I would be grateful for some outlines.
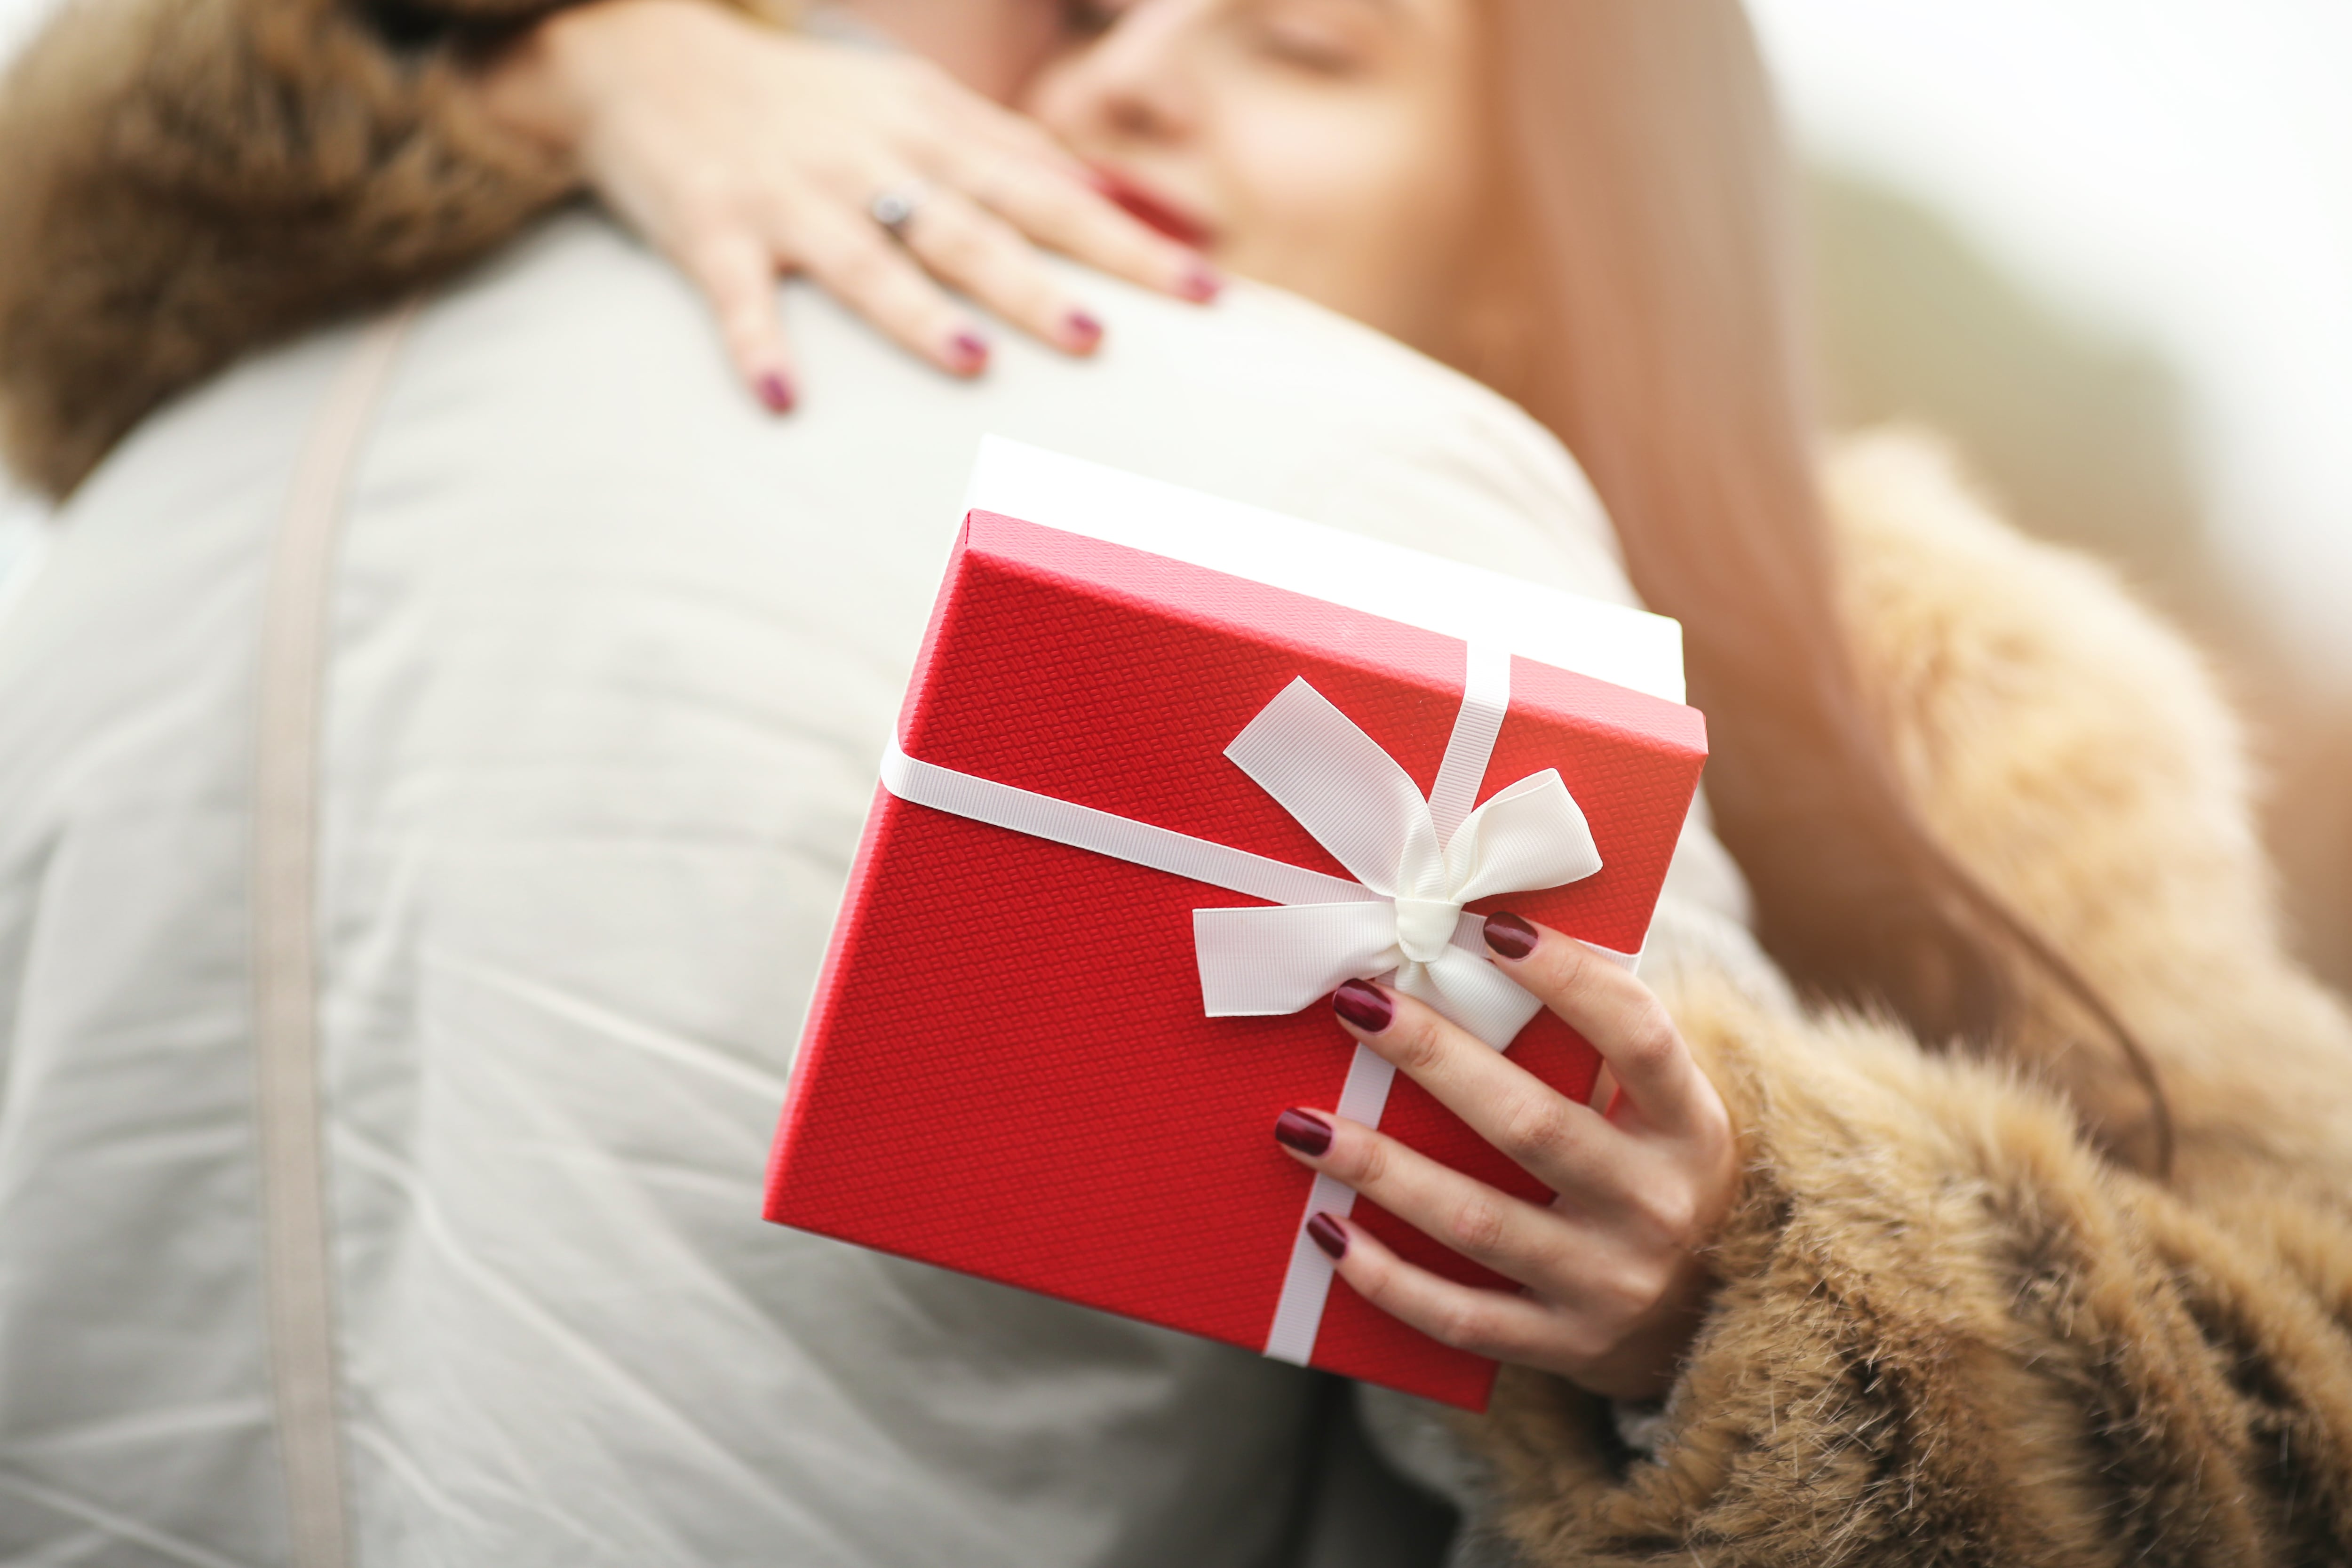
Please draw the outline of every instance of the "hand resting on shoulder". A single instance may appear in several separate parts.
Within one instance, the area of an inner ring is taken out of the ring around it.
[[[598,0],[556,11],[488,61],[474,82],[492,120],[550,147],[624,219],[679,267],[709,299],[737,374],[773,410],[789,410],[799,394],[772,286],[779,272],[803,271],[907,348],[950,374],[975,375],[987,365],[988,343],[976,316],[946,291],[952,289],[1052,345],[1076,355],[1093,352],[1103,328],[1036,253],[1041,245],[1147,288],[1201,301],[1215,294],[1218,276],[1196,252],[1145,226],[1098,191],[1084,165],[1032,121],[982,97],[924,58],[785,32],[703,0]]]

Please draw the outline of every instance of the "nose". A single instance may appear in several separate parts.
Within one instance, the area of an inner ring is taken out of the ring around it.
[[[1190,45],[1216,0],[1139,0],[1119,13],[1105,31],[1058,68],[1033,108],[1044,124],[1077,146],[1177,141],[1189,134],[1193,121],[1187,61]]]

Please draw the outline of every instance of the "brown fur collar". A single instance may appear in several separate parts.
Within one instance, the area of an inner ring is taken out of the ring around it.
[[[79,0],[25,52],[0,89],[0,448],[22,478],[55,495],[69,490],[127,430],[154,406],[247,350],[382,301],[485,255],[569,187],[547,156],[484,125],[457,88],[465,43],[519,5],[464,0],[442,15],[457,31],[404,48],[353,0]],[[433,14],[416,10],[408,26],[424,30]]]
[[[2152,1047],[2182,1127],[2179,1171],[2163,1185],[2122,1173],[2095,1155],[2082,1126],[2141,1119],[2137,1087],[2054,1005],[2000,1063],[1937,1055],[1867,1019],[1778,1017],[1701,980],[1670,999],[1741,1121],[1747,1191],[1717,1251],[1723,1289],[1675,1392],[1654,1459],[1622,1456],[1600,1409],[1553,1379],[1513,1373],[1467,1437],[1492,1468],[1509,1536],[1530,1564],[2336,1563],[2352,1555],[2352,1035],[2344,1008],[2283,956],[2232,725],[2192,653],[2091,564],[2006,531],[1921,443],[1879,438],[1851,448],[1832,468],[1856,656],[1932,825],[2084,969]]]
[[[483,258],[575,188],[574,176],[546,151],[488,122],[467,89],[467,72],[523,24],[572,0],[72,0],[0,81],[0,459],[53,497],[68,492],[148,411],[247,352],[428,285]],[[795,0],[719,0],[780,26],[797,14]]]

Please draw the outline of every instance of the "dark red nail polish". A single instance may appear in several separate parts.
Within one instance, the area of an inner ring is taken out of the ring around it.
[[[1334,994],[1332,1001],[1334,1011],[1345,1021],[1368,1033],[1377,1034],[1387,1027],[1394,1017],[1394,1005],[1389,997],[1375,987],[1362,980],[1350,980],[1342,984]]]
[[[780,373],[771,372],[761,375],[756,384],[759,397],[768,408],[779,414],[791,411],[795,406],[796,397],[792,383]]]
[[[1538,933],[1529,922],[1513,913],[1498,912],[1486,917],[1484,927],[1485,941],[1493,952],[1505,958],[1514,960],[1524,959],[1535,950],[1539,941]]]
[[[1190,266],[1178,283],[1178,292],[1181,297],[1195,302],[1209,302],[1216,298],[1224,285],[1222,277],[1206,263],[1196,261]]]
[[[1100,321],[1089,313],[1082,310],[1073,310],[1066,316],[1064,324],[1066,336],[1075,346],[1090,347],[1100,340],[1104,330]]]
[[[971,331],[962,331],[955,335],[950,342],[950,357],[957,370],[967,373],[977,372],[984,366],[990,355],[990,346],[984,339]]]
[[[1338,1221],[1328,1214],[1318,1212],[1310,1217],[1306,1227],[1308,1236],[1320,1249],[1335,1261],[1343,1258],[1349,1244],[1348,1234]]]
[[[1276,1140],[1284,1145],[1310,1156],[1320,1156],[1329,1149],[1333,1140],[1333,1127],[1328,1121],[1314,1112],[1292,1108],[1284,1111],[1277,1120],[1274,1133]]]

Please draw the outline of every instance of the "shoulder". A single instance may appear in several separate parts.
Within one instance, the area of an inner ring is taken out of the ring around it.
[[[1204,310],[1071,268],[1073,282],[1110,328],[1101,353],[1074,361],[1000,328],[989,374],[969,383],[940,375],[805,281],[782,285],[786,321],[806,388],[802,409],[781,421],[765,415],[734,384],[699,297],[667,264],[601,216],[582,210],[547,223],[441,291],[421,314],[372,442],[373,462],[446,494],[491,482],[521,510],[640,514],[644,504],[739,510],[748,519],[799,510],[849,529],[917,516],[951,524],[981,437],[996,434],[1609,600],[1631,600],[1608,521],[1572,459],[1549,432],[1491,391],[1367,329],[1278,291],[1242,283]],[[160,422],[183,425],[235,383],[277,378],[290,356],[276,352],[203,387]]]
[[[1195,308],[1087,276],[1081,286],[1102,303],[1116,337],[1101,368],[1125,395],[1148,404],[1165,395],[1214,415],[1224,437],[1279,492],[1264,504],[1599,597],[1631,601],[1612,529],[1583,474],[1559,440],[1518,407],[1485,386],[1359,323],[1276,289],[1238,281],[1211,308]]]

